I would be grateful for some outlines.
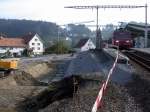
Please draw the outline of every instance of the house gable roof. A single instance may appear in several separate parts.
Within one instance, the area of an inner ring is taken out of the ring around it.
[[[20,38],[8,38],[0,37],[0,46],[3,47],[25,47],[26,45],[24,39]]]
[[[28,33],[28,34],[23,36],[22,38],[23,38],[26,44],[28,44],[31,39],[37,34],[33,33]]]
[[[35,35],[39,38],[41,42],[43,42],[39,35],[35,33],[30,33],[28,34],[23,36],[17,37],[13,38],[15,37],[8,37],[10,38],[6,37],[0,36],[0,47],[26,47],[27,45],[30,41]]]
[[[22,37],[25,41],[26,45],[27,44],[32,40],[32,38],[36,35],[39,39],[43,44],[43,41],[37,33],[30,33]]]
[[[75,46],[75,48],[80,48],[86,44],[89,39],[90,38],[83,38],[85,39],[80,39],[79,41]]]

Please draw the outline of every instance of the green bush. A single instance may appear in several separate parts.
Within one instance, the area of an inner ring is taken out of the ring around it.
[[[46,54],[49,53],[63,54],[68,53],[70,50],[69,46],[64,42],[66,41],[61,41],[63,40],[59,41],[55,42],[56,43],[52,46],[46,49],[45,50]]]

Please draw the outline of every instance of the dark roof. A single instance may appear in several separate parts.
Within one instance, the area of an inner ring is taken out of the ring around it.
[[[23,36],[22,38],[23,38],[26,44],[37,34],[33,33],[28,33],[28,34]]]
[[[145,35],[145,31],[143,30],[145,30],[145,26],[143,25],[144,26],[140,25],[128,24],[126,27],[127,30],[130,31],[134,38],[135,37],[140,36],[144,36]],[[150,38],[150,25],[148,28],[148,38]]]
[[[90,39],[88,38],[83,38],[85,39],[80,39],[79,41],[75,46],[75,48],[80,48],[86,44],[86,42]]]
[[[145,23],[131,23],[133,22],[129,23],[128,22],[127,26],[132,26],[136,27],[145,28]],[[148,23],[147,28],[150,28],[150,25]]]

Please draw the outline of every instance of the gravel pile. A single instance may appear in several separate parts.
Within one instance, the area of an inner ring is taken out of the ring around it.
[[[104,53],[105,52],[99,52],[100,58],[96,58],[98,57],[92,52],[88,51],[84,52],[80,52],[82,53],[78,54],[76,58],[72,60],[68,68],[68,69],[65,74],[65,77],[70,76],[74,74],[81,74],[94,73],[98,73],[102,74],[103,73],[102,69],[104,67],[100,65],[103,63],[105,63],[110,60],[109,59]]]
[[[96,81],[92,81],[88,80],[89,81],[85,81],[83,85],[80,87],[78,92],[74,98],[70,98],[61,100],[60,101],[56,101],[48,106],[44,109],[42,109],[38,112],[91,112],[91,110],[97,96],[99,89],[99,85],[101,85],[101,83]],[[138,104],[136,104],[133,98],[128,94],[126,89],[123,87],[116,84],[110,83],[108,87],[104,97],[103,96],[103,100],[102,107],[97,111],[100,112],[143,112]]]

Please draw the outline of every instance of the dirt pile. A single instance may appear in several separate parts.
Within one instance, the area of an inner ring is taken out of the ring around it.
[[[10,76],[6,78],[1,78],[0,81],[0,86],[1,84],[0,88],[5,88],[15,86],[17,86],[17,83],[15,79],[14,80],[14,76]]]
[[[41,62],[37,63],[35,62],[31,62],[33,63],[29,63],[21,68],[20,69],[25,72],[31,75],[35,78],[38,78],[43,77],[48,74],[50,74],[53,70],[55,66],[53,64],[46,62]]]
[[[45,88],[47,84],[39,82],[32,77],[31,75],[24,72],[18,71],[15,72],[15,73],[2,79],[0,79],[0,85],[2,86],[0,86],[0,112],[15,112],[16,105],[20,102],[27,98],[38,94],[45,89]],[[1,110],[5,110],[3,111],[1,111]]]
[[[44,89],[43,86],[35,86],[37,87],[33,86],[13,86],[15,87],[10,87],[5,89],[1,89],[0,87],[0,110],[3,109],[3,110],[5,109],[5,111],[0,111],[1,112],[8,112],[6,111],[7,109],[10,110],[15,110],[17,104],[30,96],[30,97],[36,95],[42,91]]]
[[[16,86],[37,86],[48,85],[46,83],[40,82],[33,78],[30,74],[20,71],[16,71],[14,74],[10,74],[10,75],[4,78],[0,79],[0,83],[1,87],[0,85],[1,90],[3,87],[4,89],[9,88]]]
[[[22,62],[24,63],[19,63],[18,70],[14,72],[6,77],[0,79],[0,112],[21,112],[16,110],[17,105],[21,104],[19,103],[30,97],[38,95],[42,91],[47,87],[47,84],[42,82],[39,82],[36,78],[44,75],[50,72],[51,72],[53,65],[50,64],[46,62]]]
[[[45,83],[37,81],[34,77],[33,77],[29,74],[25,72],[20,71],[16,72],[16,74],[14,76],[14,78],[17,84],[21,86],[37,86],[48,85]]]

